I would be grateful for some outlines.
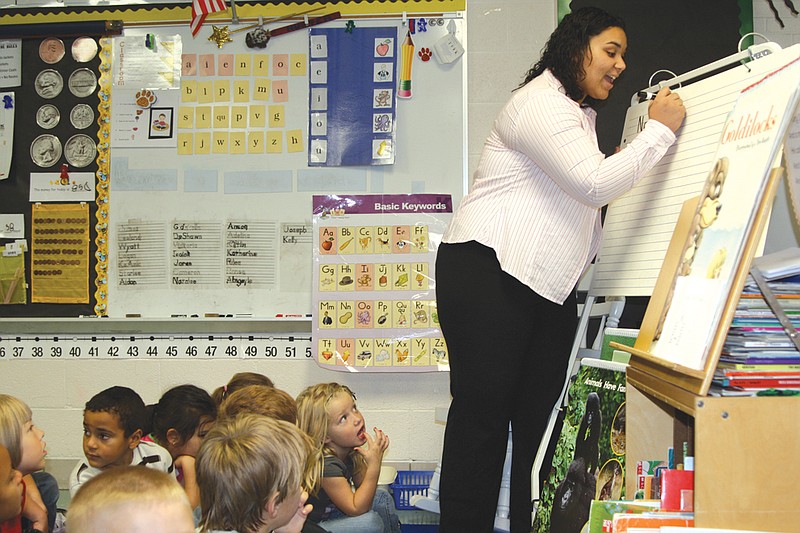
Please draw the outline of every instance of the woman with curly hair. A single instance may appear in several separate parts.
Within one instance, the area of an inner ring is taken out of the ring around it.
[[[531,468],[551,410],[561,390],[577,320],[575,285],[598,251],[601,235],[601,207],[632,188],[665,155],[686,113],[679,96],[664,87],[650,104],[648,124],[626,148],[607,158],[599,149],[595,131],[595,103],[606,99],[626,67],[627,40],[623,21],[597,8],[582,8],[564,17],[547,42],[540,57],[497,118],[485,144],[469,194],[463,200],[442,240],[436,263],[436,287],[439,319],[449,352],[451,402],[445,434],[440,487],[441,533],[492,532],[510,422],[513,438],[510,515],[512,533],[531,531]]]

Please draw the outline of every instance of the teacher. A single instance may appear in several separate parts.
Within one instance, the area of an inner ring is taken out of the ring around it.
[[[510,421],[513,438],[510,514],[511,532],[529,533],[531,526],[531,468],[551,411],[561,391],[577,323],[576,284],[598,251],[602,233],[601,208],[631,188],[657,163],[673,143],[686,112],[678,95],[664,87],[650,104],[647,125],[626,148],[607,158],[599,149],[595,131],[595,103],[606,99],[626,67],[627,38],[622,20],[596,8],[582,8],[566,16],[547,41],[540,57],[498,116],[485,143],[469,194],[463,199],[439,247],[436,263],[436,290],[439,319],[450,356],[450,386],[452,398],[445,434],[440,483],[441,533],[490,533],[493,529]]]

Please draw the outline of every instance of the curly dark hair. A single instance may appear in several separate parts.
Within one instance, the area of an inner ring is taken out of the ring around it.
[[[591,38],[612,27],[625,29],[624,22],[619,18],[595,7],[583,7],[565,16],[549,38],[542,51],[540,60],[529,70],[519,88],[549,69],[565,88],[567,96],[577,102],[585,96],[578,83],[584,78],[583,61]]]
[[[139,394],[129,388],[120,386],[115,386],[96,393],[85,405],[85,412],[106,412],[118,416],[120,426],[124,431],[124,436],[127,438],[140,429],[144,435],[149,432],[147,417],[147,409]]]

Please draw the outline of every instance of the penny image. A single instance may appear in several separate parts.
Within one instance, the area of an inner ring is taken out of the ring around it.
[[[36,92],[43,98],[48,99],[54,98],[60,94],[63,88],[63,78],[58,72],[52,69],[44,69],[36,76],[34,84]]]
[[[95,40],[90,37],[79,37],[72,43],[71,51],[73,59],[78,62],[90,62],[96,55],[98,50],[98,46]]]
[[[42,60],[43,61],[48,64],[54,64],[60,61],[65,56],[65,48],[63,43],[60,39],[52,37],[48,37],[41,42],[39,48],[39,55]]]
[[[84,129],[90,126],[94,120],[94,113],[91,107],[86,104],[78,104],[70,111],[70,123],[77,129]]]
[[[56,136],[49,134],[44,134],[35,138],[31,145],[30,151],[33,162],[39,166],[45,168],[53,166],[60,158],[62,154],[62,147],[60,141]]]
[[[56,106],[49,104],[45,104],[38,109],[36,115],[36,122],[41,128],[48,129],[54,128],[60,122],[60,113]]]
[[[64,148],[64,155],[69,164],[78,168],[82,168],[92,163],[96,155],[96,144],[90,137],[84,134],[76,134],[66,141]]]
[[[72,94],[78,97],[85,97],[91,95],[94,91],[97,85],[97,78],[93,71],[86,68],[82,68],[74,71],[70,76],[68,82],[69,89]]]

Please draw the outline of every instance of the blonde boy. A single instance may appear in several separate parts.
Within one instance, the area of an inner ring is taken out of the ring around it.
[[[231,418],[241,414],[257,414],[280,420],[284,420],[292,424],[297,424],[297,405],[295,399],[282,390],[270,386],[258,385],[249,385],[233,392],[220,407],[219,418]]]
[[[301,485],[311,467],[310,456],[312,449],[311,440],[295,426],[287,422],[253,414],[244,414],[219,420],[203,441],[196,459],[197,480],[200,487],[202,515],[199,532],[227,531],[241,533],[299,533],[312,506],[304,504],[308,496]]]
[[[100,473],[83,484],[70,503],[67,524],[67,533],[194,533],[194,521],[187,496],[174,477],[162,472],[141,466],[123,466]]]

